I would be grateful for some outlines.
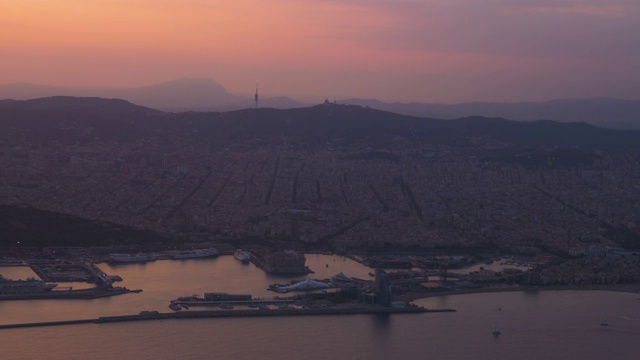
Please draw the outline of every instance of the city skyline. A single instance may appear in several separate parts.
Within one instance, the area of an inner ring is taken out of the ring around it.
[[[283,95],[313,101],[325,98],[375,98],[386,101],[455,103],[473,101],[541,101],[559,98],[612,97],[626,99],[640,99],[640,76],[633,69],[640,59],[640,48],[637,43],[640,26],[635,19],[640,12],[640,6],[631,1],[546,1],[533,4],[520,1],[461,2],[431,1],[274,1],[268,3],[246,0],[231,4],[212,1],[138,1],[134,4],[123,1],[69,1],[26,2],[4,1],[0,22],[5,30],[0,36],[4,65],[0,70],[0,83],[27,82],[73,87],[135,87],[153,84],[184,76],[214,78],[232,93],[251,94],[258,79],[262,97]]]

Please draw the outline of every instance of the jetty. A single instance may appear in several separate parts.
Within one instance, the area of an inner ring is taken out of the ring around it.
[[[138,314],[131,315],[109,316],[100,317],[96,319],[74,320],[17,324],[10,324],[0,325],[0,329],[5,329],[50,326],[74,325],[81,324],[101,324],[121,322],[179,319],[214,318],[249,317],[301,316],[340,315],[364,315],[368,314],[375,315],[410,314],[448,312],[454,312],[457,310],[449,309],[443,309],[431,310],[421,307],[415,306],[411,306],[400,308],[377,306],[359,306],[353,307],[305,308],[230,310],[189,311],[179,312],[163,313],[156,311],[143,311]]]
[[[0,294],[0,301],[5,300],[44,300],[67,299],[93,299],[121,295],[131,293],[138,293],[143,291],[140,289],[131,290],[124,287],[95,287],[93,288],[74,290],[56,290],[26,293],[8,293]]]

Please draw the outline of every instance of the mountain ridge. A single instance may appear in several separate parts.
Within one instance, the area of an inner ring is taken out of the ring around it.
[[[115,126],[126,126],[147,133],[157,126],[167,126],[174,131],[183,132],[181,124],[200,133],[206,133],[214,128],[220,133],[214,136],[234,133],[240,137],[263,136],[279,136],[283,135],[304,138],[310,141],[329,141],[332,137],[366,138],[377,143],[390,143],[389,136],[399,136],[417,142],[424,140],[436,142],[453,142],[479,136],[517,145],[529,145],[562,146],[603,146],[614,148],[633,145],[635,137],[640,131],[602,128],[583,122],[559,122],[551,120],[516,121],[499,117],[473,116],[450,120],[446,120],[406,115],[354,105],[328,103],[307,107],[284,109],[267,108],[234,110],[226,112],[185,112],[177,113],[165,112],[137,105],[125,100],[96,98],[59,96],[27,100],[0,100],[0,116],[13,119],[9,122],[15,123],[15,118],[22,116],[24,121],[34,121],[22,126],[36,126],[41,129],[52,124],[37,122],[44,119],[58,119],[69,123],[69,118],[91,123],[92,128],[101,129],[111,128],[108,133],[127,132],[118,130]]]
[[[543,120],[554,120],[564,122],[577,122],[582,121],[602,127],[625,129],[640,129],[640,100],[625,100],[600,97],[587,99],[559,99],[539,102],[525,101],[512,103],[492,102],[471,102],[455,104],[447,104],[423,102],[386,102],[375,99],[350,98],[336,101],[337,103],[359,105],[406,115],[444,119],[455,119],[468,116],[502,117],[520,121]],[[6,98],[21,100],[59,95],[74,96],[87,96],[109,98],[121,98],[140,105],[164,111],[180,112],[185,111],[229,111],[255,107],[253,95],[230,94],[221,84],[210,78],[186,78],[186,77],[147,86],[132,88],[83,88],[63,87],[26,83],[16,83],[0,85],[0,99]],[[305,107],[311,105],[285,96],[260,96],[258,107],[288,108]]]
[[[513,103],[489,102],[474,102],[455,104],[448,104],[415,102],[409,103],[393,102],[389,103],[373,99],[364,99],[352,98],[338,101],[344,103],[365,106],[407,115],[452,119],[476,115],[490,117],[502,117],[520,121],[545,120],[553,120],[565,122],[584,122],[603,127],[626,129],[640,129],[640,101],[605,98],[573,99],[558,99],[539,102],[525,101]]]

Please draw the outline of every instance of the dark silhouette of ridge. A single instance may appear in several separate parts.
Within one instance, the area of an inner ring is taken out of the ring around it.
[[[554,120],[564,122],[584,122],[603,127],[625,129],[640,129],[640,101],[603,98],[581,99],[560,99],[548,101],[534,102],[501,103],[495,102],[476,102],[453,104],[425,103],[421,102],[407,103],[394,102],[388,103],[373,99],[361,99],[353,98],[339,101],[342,103],[359,105],[407,115],[445,119],[454,119],[471,116],[500,117],[521,121],[548,120]]]
[[[115,136],[130,138],[147,135],[158,129],[171,130],[179,134],[197,131],[198,136],[238,142],[259,137],[266,138],[284,136],[316,146],[331,140],[349,144],[363,142],[373,147],[393,147],[397,136],[413,143],[428,142],[468,148],[473,147],[470,139],[478,137],[519,147],[570,147],[618,149],[640,147],[639,132],[599,128],[585,123],[561,123],[553,121],[523,122],[477,116],[451,120],[441,120],[408,116],[352,105],[323,104],[305,108],[283,109],[260,108],[217,113],[198,112],[166,113],[135,105],[123,100],[94,98],[53,97],[24,101],[0,101],[0,114],[4,120],[0,126],[11,124],[42,129],[49,128],[46,132],[52,135],[61,132],[56,127],[56,121],[72,122],[94,128],[90,136]]]
[[[137,229],[108,222],[96,222],[74,216],[26,207],[6,205],[0,205],[0,230],[3,235],[0,239],[0,248],[5,248],[20,242],[24,244],[39,244],[43,246],[89,246],[110,245],[126,243],[130,244],[145,245],[162,240],[168,241],[160,235],[151,231]]]
[[[145,131],[149,129],[149,122],[163,113],[159,111],[136,105],[124,100],[78,97],[57,96],[23,101],[9,100],[0,101],[0,129],[11,127],[28,130],[35,136],[45,139],[58,137],[68,140],[90,140],[97,136],[104,137],[118,137],[130,139],[144,135]],[[86,127],[90,127],[92,131],[87,131]]]
[[[186,77],[151,85],[132,88],[96,88],[62,87],[26,83],[0,84],[0,99],[26,100],[45,97],[62,96],[114,98],[123,99],[139,105],[165,111],[225,111],[236,110],[253,106],[253,95],[237,95],[229,93],[222,85],[209,78],[191,78]],[[272,97],[262,96],[259,103],[263,107],[289,108],[302,106],[304,104],[283,96]]]
[[[551,120],[563,122],[585,122],[596,126],[621,129],[640,129],[640,101],[603,98],[579,99],[559,99],[550,101],[505,103],[493,102],[473,102],[454,104],[445,104],[421,102],[404,103],[396,102],[384,102],[379,100],[352,98],[338,101],[338,103],[358,105],[405,115],[449,120],[472,116],[497,117],[520,121]],[[220,84],[211,78],[181,78],[157,84],[133,88],[95,88],[61,87],[26,83],[0,84],[0,99],[9,99],[22,100],[55,96],[75,96],[125,99],[136,104],[164,111],[230,111],[253,107],[253,94],[231,94]],[[266,96],[261,93],[259,107],[287,109],[288,108],[307,107],[310,105],[285,96]]]

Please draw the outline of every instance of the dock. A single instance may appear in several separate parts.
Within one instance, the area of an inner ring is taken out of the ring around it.
[[[131,290],[124,287],[96,287],[92,288],[79,290],[55,290],[32,293],[22,293],[0,294],[0,301],[5,300],[43,300],[66,299],[93,299],[121,295],[131,293],[138,293],[143,290]]]
[[[269,309],[237,310],[219,310],[193,311],[162,313],[155,311],[143,311],[138,314],[133,315],[111,316],[100,317],[96,319],[76,320],[0,325],[0,329],[26,328],[31,327],[54,326],[85,324],[102,324],[122,322],[159,320],[180,319],[215,318],[250,317],[300,316],[343,315],[382,315],[454,312],[457,310],[447,309],[430,310],[425,308],[414,306],[399,308],[375,306],[360,306],[358,307],[333,307],[318,309],[303,308]]]

